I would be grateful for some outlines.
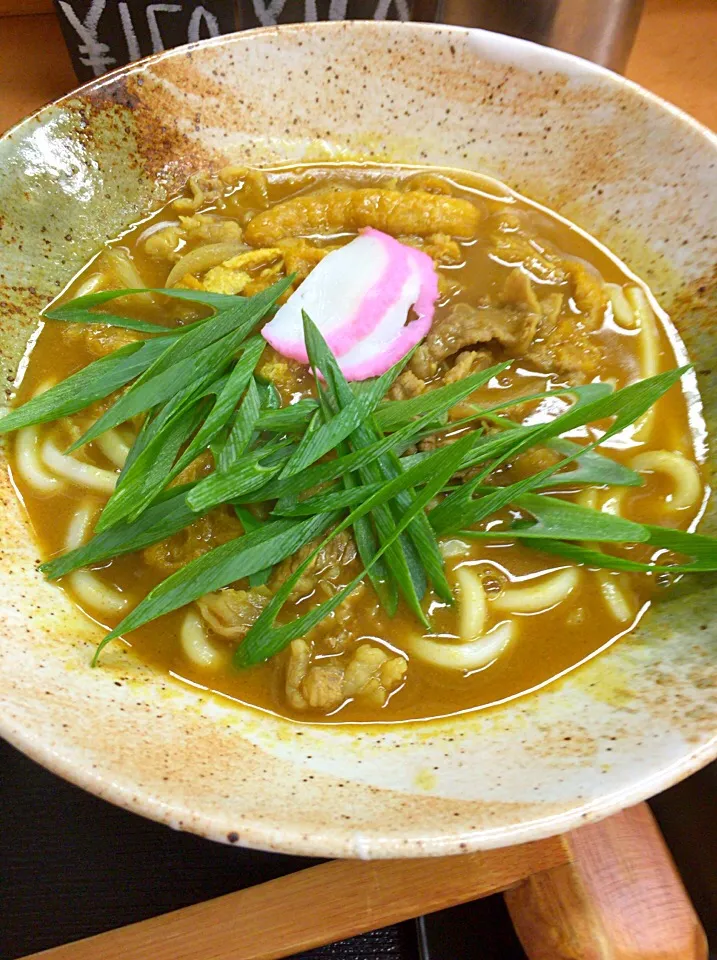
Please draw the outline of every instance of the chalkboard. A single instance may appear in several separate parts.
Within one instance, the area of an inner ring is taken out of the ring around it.
[[[177,0],[167,3],[148,2],[144,0],[54,0],[64,37],[78,78],[85,81],[123,64],[178,45],[246,28],[301,21],[356,19],[434,19],[441,0],[235,0]]]
[[[419,5],[425,7],[425,0],[358,0],[243,0],[239,5],[242,28],[273,25],[287,22],[349,19],[404,20],[417,19],[415,7]]]
[[[125,63],[179,45],[231,32],[238,28],[234,0],[211,0],[159,3],[139,0],[54,0],[63,33],[78,79],[84,81],[100,75]]]

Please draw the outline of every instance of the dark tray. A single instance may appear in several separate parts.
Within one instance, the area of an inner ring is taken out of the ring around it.
[[[314,864],[312,860],[226,847],[166,828],[115,807],[64,782],[0,740],[0,888],[3,892],[0,914],[0,959],[8,960],[117,927],[262,882]],[[422,924],[404,923],[304,954],[303,959],[364,960],[524,960],[499,895],[433,915]],[[714,814],[717,797],[717,765],[713,765],[656,798],[652,805],[712,944],[717,944],[717,819]]]

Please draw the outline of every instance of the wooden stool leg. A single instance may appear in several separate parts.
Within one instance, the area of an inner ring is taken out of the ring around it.
[[[587,825],[566,836],[573,862],[535,874],[505,893],[505,900],[517,933],[530,960],[707,960],[707,946],[704,932],[650,809],[643,803],[596,824]]]

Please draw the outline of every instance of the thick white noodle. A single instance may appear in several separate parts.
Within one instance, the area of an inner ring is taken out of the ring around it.
[[[470,671],[485,667],[499,656],[515,636],[516,629],[514,621],[506,620],[497,624],[483,636],[471,642],[451,642],[439,641],[423,637],[414,637],[408,642],[409,652],[420,659],[433,665],[453,670]]]
[[[660,348],[657,327],[655,317],[644,290],[638,286],[631,286],[626,291],[626,297],[633,310],[640,332],[639,343],[639,353],[641,373],[641,378],[645,379],[655,375],[659,372],[660,364]],[[645,442],[649,439],[654,423],[654,407],[650,407],[635,423],[632,436],[634,440]]]
[[[88,539],[94,510],[93,505],[88,500],[79,507],[69,524],[65,541],[65,549],[69,551],[78,548]]]
[[[129,453],[130,447],[116,429],[110,429],[97,437],[94,443],[107,458],[109,460],[119,468],[123,467]]]
[[[600,490],[601,496],[596,488],[588,487],[579,492],[576,498],[577,504],[588,509],[597,510],[611,514],[615,516],[621,516],[621,507],[625,489],[618,487],[609,487],[604,494]]]
[[[600,507],[600,511],[616,516],[622,516],[621,509],[626,488],[610,488]]]
[[[458,567],[456,575],[460,605],[459,618],[459,638],[455,640],[437,640],[426,637],[413,637],[408,643],[409,652],[424,661],[443,668],[464,671],[480,669],[496,659],[514,635],[515,625],[513,621],[503,621],[484,634],[487,612],[486,594],[478,573],[469,566]]]
[[[613,316],[617,324],[625,329],[634,330],[638,324],[637,318],[622,286],[615,283],[606,283],[605,287],[608,292],[612,308]]]
[[[219,652],[209,641],[204,622],[194,608],[190,608],[186,613],[180,628],[179,638],[183,653],[193,663],[201,667],[213,667],[219,659]]]
[[[555,573],[539,578],[525,586],[509,588],[490,601],[494,609],[509,613],[536,613],[545,611],[566,600],[578,585],[580,574],[576,567],[569,567]]]
[[[625,296],[633,310],[636,321],[636,325],[640,331],[640,341],[639,352],[641,364],[641,376],[646,379],[659,373],[659,341],[654,314],[644,290],[638,286],[631,286],[625,291]]]
[[[480,577],[472,568],[464,566],[458,569],[457,576],[460,609],[459,624],[459,635],[464,642],[472,641],[482,636],[485,629],[487,614],[486,594]]]
[[[67,582],[82,604],[102,613],[116,615],[124,614],[129,606],[129,598],[123,595],[118,589],[106,584],[90,570],[80,569],[74,571],[67,576]],[[69,524],[65,545],[67,550],[75,549],[83,544],[88,538],[95,507],[89,500],[80,506]]]
[[[616,574],[601,570],[589,576],[597,576],[601,593],[610,612],[615,619],[622,623],[630,622],[635,615],[635,611],[626,592],[619,586],[618,581],[625,582],[626,578],[623,574]],[[620,517],[625,488],[608,488],[610,489],[600,505],[598,501],[598,491],[593,488],[587,488],[579,494],[577,501],[583,506],[593,509],[597,509]],[[602,553],[601,545],[597,543],[586,543],[585,547]]]
[[[673,492],[665,499],[664,504],[666,510],[673,512],[692,507],[696,505],[702,493],[702,483],[697,465],[678,452],[663,450],[655,450],[636,455],[629,464],[636,472],[649,471],[667,474],[672,479],[674,486]]]
[[[117,473],[78,460],[71,456],[62,453],[51,439],[47,438],[42,445],[41,452],[42,461],[53,473],[70,481],[78,486],[104,493],[113,493],[117,480]]]
[[[619,574],[615,575],[605,571],[598,571],[597,575],[600,583],[600,588],[607,607],[614,618],[621,623],[630,622],[634,617],[636,612],[626,593],[618,584],[618,578],[624,581],[624,577]]]
[[[15,440],[15,446],[16,464],[18,471],[25,481],[38,493],[49,493],[56,492],[63,487],[62,481],[50,474],[42,463],[40,447],[40,425],[32,425],[16,431]],[[53,386],[53,381],[47,379],[35,390],[33,396],[38,396],[45,392]]]
[[[74,571],[68,575],[68,583],[75,594],[84,605],[106,614],[117,615],[125,613],[129,606],[129,599],[116,589],[105,584],[94,574],[90,570],[81,569]]]
[[[598,509],[598,503],[597,490],[593,487],[586,487],[580,491],[576,498],[576,503],[579,505],[588,509]]]
[[[22,477],[36,493],[50,493],[58,491],[63,485],[61,481],[47,470],[40,457],[40,442],[39,427],[35,425],[22,428],[17,431],[15,438],[15,453],[17,470]]]

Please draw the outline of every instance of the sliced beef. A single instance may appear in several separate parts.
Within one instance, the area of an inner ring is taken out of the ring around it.
[[[286,275],[295,274],[298,282],[304,280],[318,263],[329,253],[338,248],[334,246],[316,246],[303,239],[286,239],[281,241],[276,245],[283,251],[285,270]]]
[[[142,550],[143,560],[166,576],[169,575],[210,550],[241,535],[243,528],[230,507],[223,506],[215,509],[205,516],[198,519],[188,527],[163,541]]]
[[[306,702],[306,707],[323,712],[329,712],[337,708],[346,698],[344,691],[344,667],[338,658],[331,658],[312,664],[307,671],[301,683],[300,688]]]
[[[73,324],[67,323],[64,335],[69,342],[81,342],[91,354],[100,358],[106,356],[123,347],[141,340],[143,336],[131,330],[116,327],[104,327],[97,325]]]
[[[246,590],[229,588],[204,595],[197,602],[201,615],[211,630],[220,635],[235,640],[244,637],[271,598],[271,592],[265,587],[257,587]]]
[[[331,592],[333,587],[341,577],[343,568],[354,560],[357,555],[355,544],[348,532],[344,531],[333,538],[319,553],[304,572],[295,586],[289,599],[290,602],[310,593],[318,587],[322,587],[327,592]],[[289,578],[316,548],[317,542],[308,544],[282,562],[275,571],[269,583],[270,590],[274,591]]]
[[[406,369],[397,379],[394,383],[389,394],[390,400],[400,400],[409,399],[420,395],[426,391],[427,385],[425,381],[417,376],[411,369]]]
[[[314,659],[310,642],[304,639],[292,641],[286,670],[285,693],[288,701],[295,710],[313,710],[325,713],[333,711],[349,698],[355,698],[364,703],[379,707],[385,704],[390,694],[404,682],[408,663],[402,656],[392,656],[380,647],[363,643],[350,654]]]
[[[289,657],[286,671],[285,686],[285,694],[288,702],[295,710],[305,710],[308,704],[301,689],[301,685],[308,671],[311,660],[311,646],[303,637],[293,640],[289,649]]]
[[[457,265],[465,259],[459,242],[447,234],[443,233],[435,233],[424,238],[418,237],[400,237],[400,241],[423,251],[432,259],[437,266],[446,265]]]
[[[589,335],[601,325],[604,312],[604,296],[600,282],[581,263],[567,263],[565,277],[574,276],[573,303],[585,313],[565,312],[565,294],[554,291],[539,299],[533,280],[518,266],[509,273],[497,302],[475,306],[465,303],[457,303],[435,322],[425,341],[417,349],[407,369],[396,382],[390,395],[394,399],[416,396],[432,386],[455,382],[506,357],[523,360],[542,372],[557,373],[575,383],[583,382],[595,373],[600,359],[599,345]]]

